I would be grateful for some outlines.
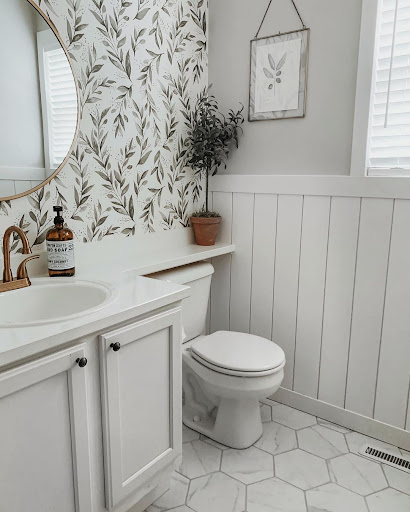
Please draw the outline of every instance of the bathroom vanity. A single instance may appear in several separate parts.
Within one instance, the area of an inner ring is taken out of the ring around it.
[[[132,272],[124,272],[110,279],[111,298],[99,310],[80,317],[73,315],[69,320],[47,323],[30,319],[25,326],[24,310],[26,290],[39,297],[45,280],[33,278],[30,289],[7,292],[9,300],[14,300],[13,294],[20,294],[21,308],[21,326],[7,327],[8,318],[0,318],[0,416],[0,511],[37,512],[54,511],[65,512],[142,511],[168,488],[170,475],[181,454],[181,332],[180,303],[189,293],[189,288],[141,277]],[[47,280],[49,297],[53,298],[53,285],[65,289],[61,281]],[[64,315],[64,294],[59,288],[60,315]],[[72,286],[84,284],[84,280],[70,281]]]

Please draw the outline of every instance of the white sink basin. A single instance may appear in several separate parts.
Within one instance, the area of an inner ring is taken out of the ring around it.
[[[5,292],[0,294],[0,328],[23,327],[54,323],[76,318],[93,313],[107,306],[113,300],[113,291],[107,286],[101,283],[65,278],[34,278],[30,287],[18,290]]]

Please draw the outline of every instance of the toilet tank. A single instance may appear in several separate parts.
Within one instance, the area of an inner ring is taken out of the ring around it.
[[[185,285],[191,287],[191,295],[182,301],[182,322],[186,337],[183,342],[188,342],[203,333],[205,326],[210,290],[211,279],[214,272],[214,268],[210,263],[200,262],[168,270],[147,276],[151,278],[163,280]]]

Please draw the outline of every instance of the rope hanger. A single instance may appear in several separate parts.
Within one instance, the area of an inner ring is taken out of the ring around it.
[[[258,30],[255,36],[255,39],[257,39],[266,17],[271,6],[273,0],[270,0],[268,5],[261,22]],[[294,0],[290,0],[299,18],[302,25],[303,29],[306,29],[306,27],[301,16],[297,7]]]

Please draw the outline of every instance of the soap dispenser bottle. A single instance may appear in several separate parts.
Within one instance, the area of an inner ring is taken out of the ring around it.
[[[55,226],[48,231],[46,238],[48,261],[49,277],[71,277],[75,275],[74,250],[74,245],[73,241],[74,237],[73,233],[68,227],[64,225],[64,220],[61,213],[63,209],[61,206],[54,206],[53,209],[56,214],[54,221]]]

